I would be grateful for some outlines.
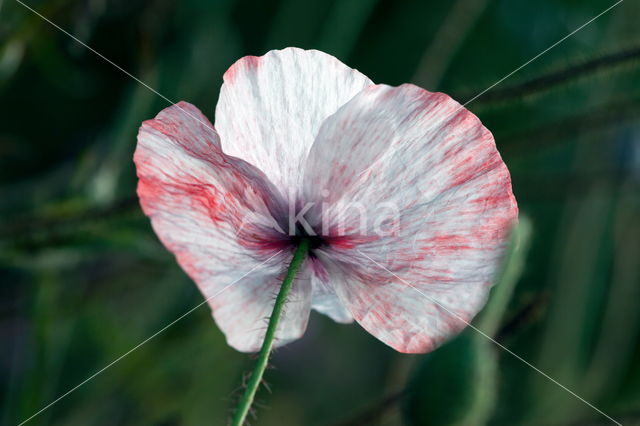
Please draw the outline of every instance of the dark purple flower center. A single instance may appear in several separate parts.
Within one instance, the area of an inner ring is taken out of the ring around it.
[[[311,235],[305,228],[305,227],[298,223],[296,226],[296,230],[295,234],[289,237],[290,241],[293,246],[298,246],[303,238],[309,241],[310,255],[314,249],[316,249],[326,244],[326,240],[322,236],[315,232]]]

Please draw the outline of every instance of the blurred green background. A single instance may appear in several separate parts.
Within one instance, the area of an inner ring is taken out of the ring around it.
[[[202,301],[201,295],[158,241],[137,205],[132,157],[138,125],[167,106],[167,102],[14,0],[0,0],[0,365],[1,424],[16,425]],[[627,0],[468,105],[492,132],[512,175],[514,188],[525,221],[490,303],[475,323],[480,329],[625,425],[640,424],[640,66],[640,2]],[[29,0],[27,4],[168,98],[192,102],[212,118],[222,74],[239,57],[288,46],[322,49],[379,82],[395,85],[410,81],[467,101],[613,4],[613,0],[458,0],[449,2],[372,0],[81,1]],[[276,353],[266,379],[274,393],[261,389],[256,425],[605,425],[614,423],[470,329],[429,356],[398,355],[355,325],[343,326],[313,313],[306,336]],[[35,425],[224,425],[239,394],[240,378],[253,366],[252,358],[229,349],[204,306],[148,342],[29,422]]]

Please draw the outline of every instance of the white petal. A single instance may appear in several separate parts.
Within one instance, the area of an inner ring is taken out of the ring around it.
[[[312,302],[311,308],[329,317],[333,320],[340,323],[349,323],[353,322],[353,318],[340,299],[334,290],[335,276],[331,276],[329,272],[325,269],[320,260],[314,259],[310,259],[311,268]],[[323,255],[319,252],[316,252],[316,255]]]
[[[316,203],[308,218],[316,226],[324,219],[328,237],[341,237],[326,250],[343,279],[335,281],[334,288],[355,319],[372,334],[399,351],[408,352],[424,352],[432,349],[465,325],[483,306],[501,258],[505,238],[517,216],[517,206],[512,193],[509,173],[497,151],[491,134],[473,114],[446,95],[428,92],[412,85],[397,87],[370,86],[325,121],[309,154],[304,185],[305,201]]]
[[[264,175],[246,162],[226,155],[221,151],[218,136],[212,126],[196,107],[185,103],[179,103],[162,111],[155,119],[144,122],[139,132],[137,148],[134,157],[139,178],[138,193],[145,214],[150,217],[153,228],[163,243],[176,257],[179,264],[196,283],[213,310],[216,320],[232,346],[241,351],[255,351],[259,349],[267,318],[273,305],[273,296],[280,286],[278,282],[291,258],[291,249],[283,250],[275,244],[281,236],[277,231],[261,224],[274,222],[282,215],[283,201]],[[279,342],[285,342],[301,336],[305,329],[310,308],[310,284],[294,285],[294,294],[287,306],[288,315],[281,322],[276,336]]]
[[[301,180],[303,163],[323,121],[357,93],[372,83],[368,78],[359,72],[346,66],[334,57],[319,51],[288,48],[283,50],[273,50],[261,57],[247,56],[236,62],[225,74],[216,111],[215,125],[221,137],[224,150],[227,154],[242,158],[262,170],[287,199],[298,188]]]

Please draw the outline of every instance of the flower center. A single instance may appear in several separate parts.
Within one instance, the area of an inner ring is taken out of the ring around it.
[[[318,248],[326,244],[325,239],[321,236],[314,232],[314,234],[310,234],[304,227],[298,223],[296,226],[296,230],[295,234],[289,237],[291,244],[297,247],[303,239],[309,240],[309,248],[310,252],[309,255],[312,256],[313,254],[313,250]]]

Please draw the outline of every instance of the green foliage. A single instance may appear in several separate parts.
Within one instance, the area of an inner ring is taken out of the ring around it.
[[[405,412],[405,419],[409,425],[439,426],[444,425],[485,425],[495,402],[497,363],[495,349],[485,337],[468,330],[436,351],[424,357],[412,380]]]

